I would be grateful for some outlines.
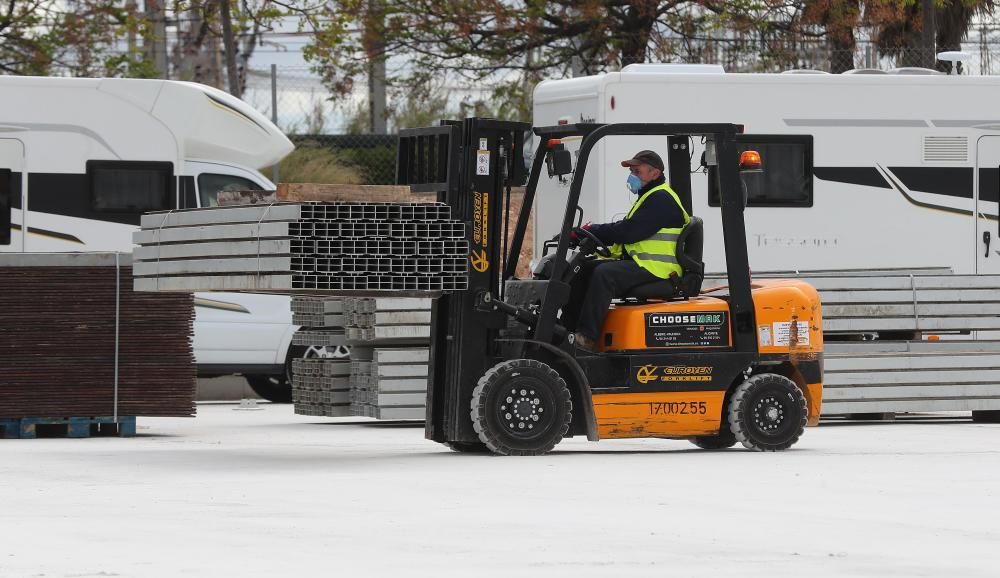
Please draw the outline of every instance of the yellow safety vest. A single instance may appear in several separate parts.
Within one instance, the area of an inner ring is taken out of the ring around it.
[[[635,243],[624,244],[624,250],[634,261],[652,274],[665,280],[675,273],[679,278],[683,273],[682,268],[676,259],[676,241],[684,227],[677,228],[661,228],[655,234],[648,238]],[[661,184],[644,193],[634,204],[628,213],[627,218],[631,217],[651,194],[663,190],[670,194],[680,208],[684,217],[685,227],[690,221],[690,217],[676,193],[666,184]],[[622,253],[622,244],[615,244],[610,248],[613,258],[620,258]]]

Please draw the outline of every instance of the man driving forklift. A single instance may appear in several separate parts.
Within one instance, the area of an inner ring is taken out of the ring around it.
[[[586,261],[573,281],[569,301],[563,310],[562,321],[566,327],[575,331],[575,344],[579,348],[594,352],[612,300],[623,297],[634,287],[663,279],[679,278],[683,273],[676,257],[676,239],[690,219],[678,196],[665,182],[663,161],[655,151],[641,150],[630,159],[621,162],[621,166],[631,169],[625,184],[629,191],[638,197],[625,218],[616,222],[603,224],[588,224],[583,227],[610,248],[610,258],[599,258]],[[577,241],[575,231],[571,237]]]

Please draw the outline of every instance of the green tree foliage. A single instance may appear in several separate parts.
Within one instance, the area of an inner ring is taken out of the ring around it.
[[[72,3],[55,0],[20,0],[0,3],[0,70],[8,74],[46,75],[58,71],[80,76],[104,74],[108,72],[122,72],[128,63],[122,59],[115,46],[130,30],[142,32],[146,29],[136,14],[128,10],[125,2],[110,0],[78,0]]]
[[[651,46],[673,34],[703,32],[720,19],[697,9],[701,2],[682,0],[553,0],[414,0],[392,4],[380,0],[331,0],[306,20],[315,32],[313,43],[306,48],[305,55],[333,91],[348,94],[366,74],[371,59],[395,59],[405,71],[391,80],[407,89],[418,86],[428,77],[484,83],[497,90],[490,107],[523,115],[529,106],[527,96],[542,75],[567,76],[574,70],[590,74],[646,60]]]

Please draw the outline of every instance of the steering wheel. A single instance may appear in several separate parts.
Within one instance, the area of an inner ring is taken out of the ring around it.
[[[610,258],[612,255],[610,249],[592,232],[582,227],[573,228],[573,232],[579,237],[585,237],[594,242],[595,246],[595,253],[601,257],[606,258]]]

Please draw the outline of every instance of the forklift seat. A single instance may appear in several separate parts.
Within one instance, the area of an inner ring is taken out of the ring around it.
[[[690,221],[678,236],[676,248],[678,262],[682,266],[683,274],[680,279],[665,279],[639,285],[629,290],[624,297],[642,300],[652,299],[667,300],[678,298],[686,299],[697,296],[700,292],[704,277],[703,248],[703,221],[698,217],[692,216]]]

